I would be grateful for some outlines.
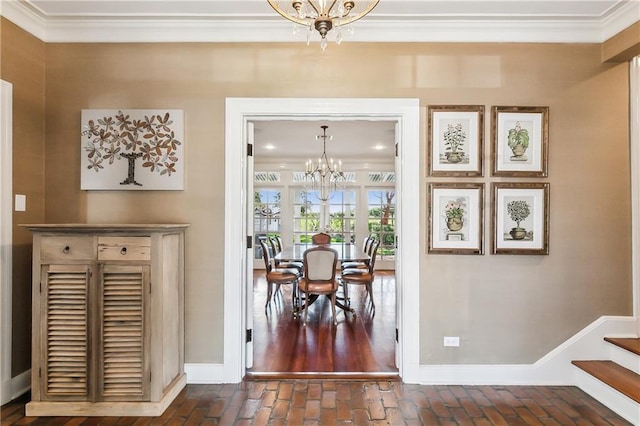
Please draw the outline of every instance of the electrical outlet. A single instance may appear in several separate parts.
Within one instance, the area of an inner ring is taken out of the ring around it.
[[[443,341],[443,345],[446,347],[459,347],[460,345],[460,338],[458,337],[444,336]]]

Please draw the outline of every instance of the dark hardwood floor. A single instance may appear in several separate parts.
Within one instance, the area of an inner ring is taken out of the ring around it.
[[[344,377],[393,377],[398,373],[395,364],[395,339],[396,319],[395,296],[395,275],[393,271],[376,271],[373,289],[375,308],[374,313],[364,286],[351,285],[349,289],[351,305],[357,315],[337,309],[338,325],[332,326],[330,301],[327,297],[320,297],[310,306],[307,327],[303,326],[302,320],[293,316],[291,286],[283,285],[272,301],[266,315],[264,307],[266,301],[267,287],[263,271],[257,270],[254,274],[254,325],[253,329],[254,359],[253,367],[248,370],[249,377],[295,377],[301,375],[319,377],[327,375],[340,375]]]

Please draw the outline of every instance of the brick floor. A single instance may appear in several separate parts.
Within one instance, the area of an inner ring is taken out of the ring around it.
[[[291,425],[297,426],[328,425],[466,425],[474,426],[495,425],[631,425],[623,419],[576,387],[516,386],[443,386],[413,385],[390,381],[339,381],[317,380],[248,381],[238,384],[212,385],[188,385],[160,418],[109,417],[24,417],[24,405],[28,400],[28,395],[2,407],[1,425],[146,425]]]

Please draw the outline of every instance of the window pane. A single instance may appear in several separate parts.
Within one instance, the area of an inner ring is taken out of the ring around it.
[[[262,258],[262,253],[259,240],[269,236],[275,236],[280,235],[281,225],[281,205],[280,207],[281,194],[280,190],[270,189],[259,189],[254,192],[254,255],[256,259]]]
[[[395,256],[395,191],[388,189],[386,190],[372,190],[368,191],[369,216],[368,221],[368,225],[369,231],[375,238],[381,242],[378,252],[378,259],[383,260],[393,260]]]
[[[331,198],[325,203],[318,199],[318,191],[296,190],[294,194],[294,242],[310,242],[313,234],[321,231],[330,233],[333,242],[352,241],[355,228],[355,190],[342,190],[333,192]]]

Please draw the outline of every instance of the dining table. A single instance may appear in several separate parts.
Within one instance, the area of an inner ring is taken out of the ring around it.
[[[332,243],[324,245],[336,250],[338,254],[338,262],[366,262],[370,260],[370,256],[361,249],[358,245],[351,243]],[[275,261],[303,262],[304,258],[304,252],[315,245],[311,243],[298,243],[284,247],[281,252],[275,256]],[[336,297],[336,306],[347,312],[355,313],[349,305],[349,301],[342,297]],[[311,295],[308,301],[305,301],[303,305],[297,308],[297,312],[294,312],[294,315],[301,312],[310,305],[317,299],[317,295]]]
[[[336,250],[338,254],[338,262],[346,262],[367,261],[371,258],[358,245],[351,243],[332,243],[325,246],[327,246]],[[284,247],[281,252],[274,257],[278,261],[290,261],[303,262],[304,253],[308,248],[315,247],[315,245],[308,243],[298,243]]]

